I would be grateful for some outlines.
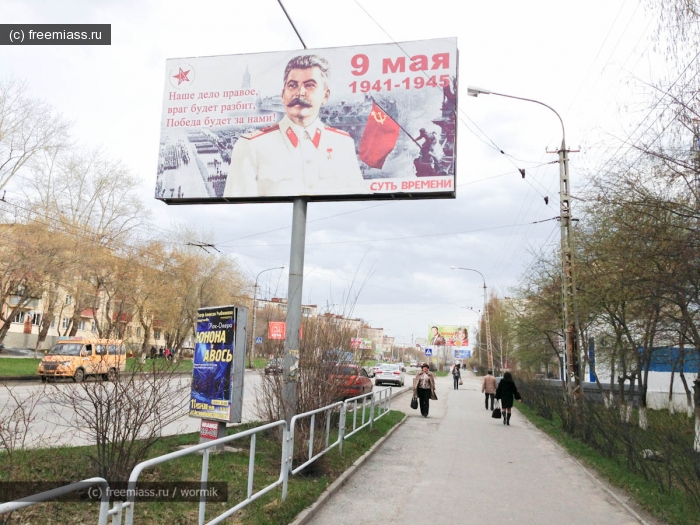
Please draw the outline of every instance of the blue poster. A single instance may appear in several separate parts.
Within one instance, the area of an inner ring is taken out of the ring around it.
[[[235,348],[234,337],[236,321],[234,306],[203,308],[198,310],[191,391],[189,416],[218,421],[229,421],[231,417],[234,367],[234,352]]]

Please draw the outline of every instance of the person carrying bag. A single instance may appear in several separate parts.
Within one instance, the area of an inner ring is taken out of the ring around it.
[[[461,377],[460,369],[460,365],[459,364],[455,364],[452,369],[453,381],[454,385],[454,389],[458,389],[458,386],[462,384]]]
[[[421,366],[421,372],[417,374],[413,381],[413,396],[418,399],[422,417],[428,418],[430,400],[437,400],[437,397],[435,393],[435,376],[430,372],[428,363],[423,363]]]
[[[517,388],[510,372],[505,372],[502,379],[499,383],[496,391],[495,398],[500,401],[503,408],[503,425],[510,425],[511,411],[515,399],[522,403],[522,397],[517,389]]]

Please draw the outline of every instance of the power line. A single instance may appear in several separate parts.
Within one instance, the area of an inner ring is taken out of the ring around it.
[[[432,237],[481,232],[513,227],[514,226],[544,222],[557,219],[556,217],[536,221],[513,225],[513,224],[497,226],[473,230],[465,230],[441,233],[435,233],[407,236],[370,239],[361,239],[323,242],[315,243],[306,243],[306,246],[328,245],[373,242],[383,242],[398,241],[410,239]],[[265,248],[283,246],[289,246],[289,243],[282,243],[280,244],[237,245],[236,248],[247,247],[263,247]]]

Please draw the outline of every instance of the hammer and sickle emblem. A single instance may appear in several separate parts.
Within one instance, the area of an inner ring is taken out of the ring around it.
[[[371,114],[377,123],[383,124],[387,117],[387,115],[382,112],[378,112],[372,111]]]

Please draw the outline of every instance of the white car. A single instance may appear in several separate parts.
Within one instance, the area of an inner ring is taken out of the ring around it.
[[[386,383],[396,384],[398,386],[403,386],[405,381],[405,367],[398,364],[381,364],[376,371],[375,376],[375,385],[379,386]]]

